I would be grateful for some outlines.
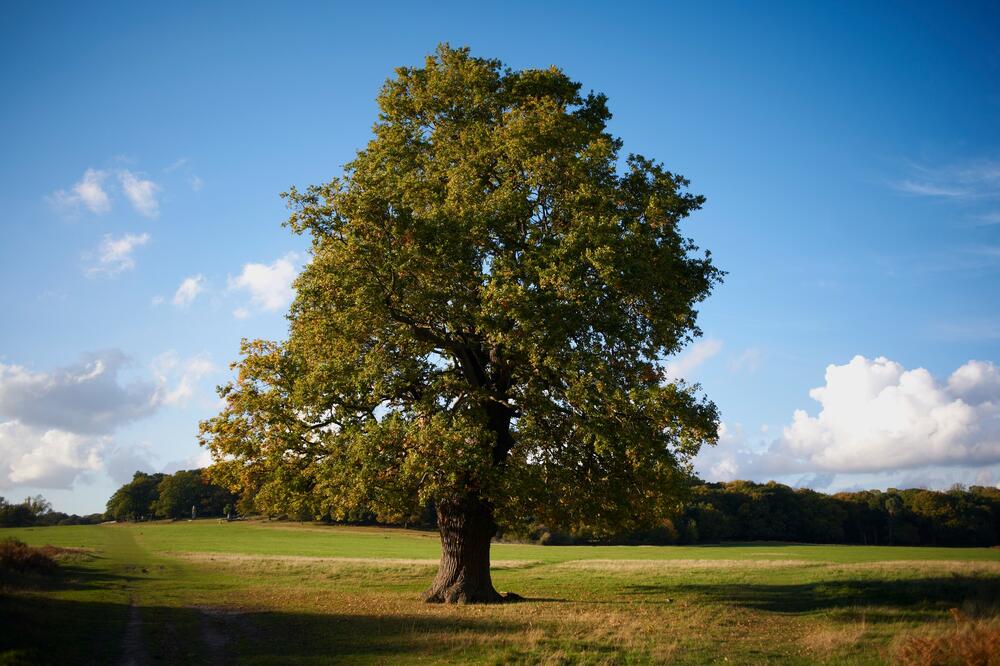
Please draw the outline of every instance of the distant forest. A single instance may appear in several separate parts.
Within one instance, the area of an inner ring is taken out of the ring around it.
[[[562,532],[526,519],[523,524],[507,530],[500,538],[552,545],[586,543],[683,544],[759,541],[881,545],[992,546],[1000,545],[1000,488],[976,486],[940,491],[920,489],[844,492],[831,495],[772,482],[762,484],[746,481],[710,484],[694,479],[684,504],[650,530],[610,535]],[[77,516],[54,511],[41,495],[13,504],[0,497],[0,523],[2,527],[93,523],[110,520],[178,519],[196,517],[230,517],[254,514],[252,498],[241,498],[205,480],[202,470],[188,470],[169,475],[138,472],[108,500],[106,513]],[[411,527],[435,528],[435,512],[430,505],[405,524]],[[300,515],[272,516],[268,518],[333,522],[329,516]],[[375,524],[374,516],[360,510],[349,523]]]

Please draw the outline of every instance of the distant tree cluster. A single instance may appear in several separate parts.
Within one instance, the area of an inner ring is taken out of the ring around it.
[[[94,514],[82,516],[53,511],[50,504],[42,495],[32,496],[19,503],[12,503],[0,496],[0,527],[22,527],[56,525],[95,524],[103,521],[103,514]]]
[[[1000,544],[1000,489],[989,487],[954,488],[945,492],[919,489],[846,492],[830,495],[803,488],[793,488],[773,481],[763,484],[746,481],[734,481],[727,483],[695,483],[679,510],[652,529],[623,533],[600,541],[623,543],[710,543],[728,541],[776,541],[876,545],[995,546]],[[586,533],[563,533],[536,524],[510,535],[548,544],[585,543],[599,540]]]
[[[729,483],[704,484],[695,487],[678,523],[686,539],[693,542],[733,540],[771,540],[878,545],[994,546],[1000,543],[1000,488],[973,486],[967,489],[957,487],[945,492],[921,489],[845,492],[829,495],[802,488],[796,489],[773,482],[765,484],[738,481]]]
[[[197,516],[224,516],[231,513],[237,498],[227,490],[206,480],[201,469],[179,471],[173,474],[135,472],[131,481],[117,490],[108,501],[106,515],[109,519],[138,521],[156,518],[177,518],[192,517],[192,506]]]

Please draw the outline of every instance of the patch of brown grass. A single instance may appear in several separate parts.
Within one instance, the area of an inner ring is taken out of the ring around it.
[[[859,571],[892,573],[905,572],[909,574],[920,573],[925,574],[988,575],[1000,574],[1000,561],[925,560],[921,561],[895,560],[885,560],[881,561],[834,564],[827,566],[831,572],[844,573],[851,573]]]
[[[585,559],[583,560],[571,560],[554,565],[555,568],[563,568],[610,572],[664,572],[684,570],[729,570],[733,571],[796,567],[822,566],[822,563],[796,559],[778,560],[767,559],[753,560],[711,559],[650,559],[646,560],[626,559]]]
[[[855,645],[862,639],[868,628],[864,616],[860,622],[850,624],[834,626],[821,626],[808,631],[801,637],[801,643],[807,652],[821,656],[828,657],[834,653]]]
[[[209,552],[171,551],[162,554],[197,562],[213,562],[221,564],[233,564],[241,566],[256,564],[335,566],[353,566],[369,568],[404,567],[436,568],[439,564],[439,559],[340,557],[274,555],[267,555]],[[515,569],[538,565],[540,561],[528,560],[491,560],[491,569]]]
[[[893,655],[895,663],[907,666],[1000,666],[1000,618],[974,620],[967,617],[957,609],[950,609],[956,624],[946,630],[925,630],[904,635],[897,640]]]
[[[51,574],[56,568],[56,562],[54,556],[60,549],[51,546],[31,547],[13,537],[0,541],[0,574],[7,573],[14,573],[25,574],[29,573],[42,574]]]

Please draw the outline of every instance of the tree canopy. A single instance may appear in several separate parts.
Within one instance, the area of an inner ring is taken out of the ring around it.
[[[723,275],[678,227],[705,199],[687,191],[688,180],[637,154],[621,159],[622,142],[606,131],[610,114],[603,94],[581,94],[581,86],[556,68],[515,70],[443,44],[420,68],[399,68],[378,94],[379,116],[370,143],[330,182],[286,193],[292,230],[312,238],[311,260],[297,279],[287,341],[244,341],[235,380],[220,390],[227,406],[202,426],[202,440],[213,452],[212,477],[251,495],[259,510],[305,508],[337,518],[363,507],[388,520],[414,514],[428,501],[436,503],[446,552],[448,529],[467,530],[475,523],[491,536],[497,525],[527,515],[565,528],[612,531],[662,517],[700,446],[716,441],[717,409],[692,386],[666,377],[664,361],[699,334],[696,308]]]

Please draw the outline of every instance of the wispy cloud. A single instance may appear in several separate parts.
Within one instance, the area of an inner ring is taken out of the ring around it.
[[[752,374],[760,368],[762,362],[763,354],[759,348],[751,347],[746,349],[739,354],[731,358],[729,365],[731,371],[735,373],[744,372]]]
[[[1000,225],[1000,211],[992,211],[980,215],[976,215],[974,219],[976,226],[985,226]]]
[[[675,380],[682,379],[689,380],[698,368],[704,363],[719,353],[723,345],[721,341],[714,339],[707,339],[695,343],[683,353],[666,365],[666,372],[668,379]]]
[[[895,190],[910,195],[952,199],[975,199],[1000,197],[1000,162],[987,159],[982,159],[935,167],[917,164],[909,164],[910,176],[890,183]]]
[[[82,178],[67,191],[62,189],[54,191],[48,198],[52,205],[62,212],[67,213],[76,213],[82,208],[96,214],[103,214],[111,211],[111,200],[103,185],[108,173],[99,169],[88,168],[84,173]]]
[[[175,171],[187,165],[189,159],[185,158],[179,158],[169,165],[167,167],[163,168],[163,172],[170,173]]]
[[[113,276],[135,267],[133,253],[135,249],[146,244],[150,238],[148,232],[139,235],[129,234],[116,238],[111,235],[106,235],[97,249],[91,256],[96,262],[84,269],[85,274],[91,277],[102,275]]]
[[[180,158],[161,170],[168,174],[179,171],[181,174],[186,175],[186,180],[192,191],[197,192],[203,188],[204,184],[203,179],[193,172],[188,158]]]
[[[200,274],[188,277],[183,280],[174,294],[172,301],[175,306],[182,307],[187,307],[196,299],[198,295],[204,291],[204,277]]]
[[[159,205],[156,195],[161,190],[160,186],[153,182],[127,170],[122,170],[118,175],[124,194],[137,212],[147,217],[156,217],[159,213]]]

